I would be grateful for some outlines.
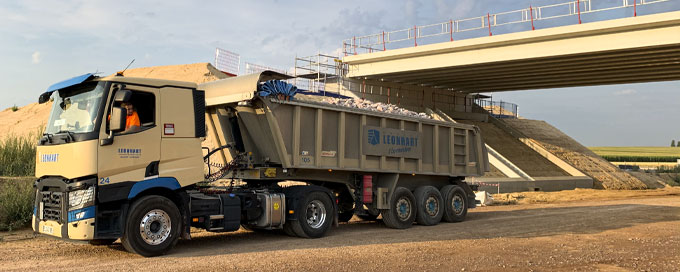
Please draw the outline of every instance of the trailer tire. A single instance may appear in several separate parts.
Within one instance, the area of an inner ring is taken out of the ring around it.
[[[444,213],[442,219],[446,222],[461,222],[465,219],[468,209],[467,196],[464,190],[460,186],[454,185],[446,185],[441,189],[441,193],[444,200]]]
[[[104,246],[113,244],[117,239],[95,239],[87,241],[89,244],[95,246]]]
[[[286,222],[291,226],[289,227],[298,237],[307,238],[319,238],[324,236],[330,229],[333,223],[335,213],[333,203],[330,197],[325,192],[319,191],[313,191],[308,194],[296,209],[295,212],[297,220]]]
[[[390,209],[381,210],[381,212],[385,225],[391,228],[402,229],[410,228],[415,220],[417,212],[415,195],[408,189],[403,187],[397,187],[393,193],[389,203]]]
[[[441,220],[444,212],[443,199],[438,189],[432,186],[422,186],[417,188],[414,193],[417,203],[417,212],[416,221],[421,225],[430,226],[438,224]]]
[[[146,257],[158,256],[167,252],[176,244],[181,233],[181,216],[178,208],[172,201],[165,197],[156,195],[149,195],[139,199],[132,204],[121,241],[126,250]]]

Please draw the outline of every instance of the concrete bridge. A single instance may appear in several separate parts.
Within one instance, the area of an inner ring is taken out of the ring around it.
[[[356,79],[398,83],[442,89],[463,93],[472,93],[553,88],[662,81],[680,80],[680,11],[657,14],[508,34],[383,51],[343,57],[343,62],[348,64],[348,77]]]

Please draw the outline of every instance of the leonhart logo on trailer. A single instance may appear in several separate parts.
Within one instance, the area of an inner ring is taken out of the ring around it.
[[[121,148],[120,148],[118,150],[119,157],[122,158],[139,158],[142,152],[142,149]]]
[[[58,160],[59,154],[41,154],[40,158],[41,158],[40,162],[57,162]]]
[[[371,145],[375,145],[379,144],[380,140],[380,134],[378,130],[373,129],[369,129],[368,132],[368,141]]]

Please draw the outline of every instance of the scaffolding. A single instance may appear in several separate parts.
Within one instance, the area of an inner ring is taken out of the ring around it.
[[[343,63],[340,58],[320,53],[312,56],[298,57],[296,55],[293,75],[295,78],[293,84],[301,89],[313,92],[326,93],[328,84],[337,84],[337,93],[342,89],[343,79],[347,72],[347,65]]]

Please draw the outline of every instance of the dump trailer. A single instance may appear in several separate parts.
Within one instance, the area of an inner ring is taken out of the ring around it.
[[[380,215],[386,227],[404,229],[414,224],[427,225],[464,220],[468,209],[475,207],[473,188],[463,181],[465,177],[483,175],[488,168],[487,156],[479,129],[474,126],[335,106],[318,102],[309,102],[283,95],[270,95],[259,91],[265,82],[288,79],[287,75],[266,71],[198,85],[186,82],[117,76],[101,77],[87,74],[52,85],[39,98],[40,103],[53,102],[52,109],[45,132],[37,147],[35,193],[35,204],[32,225],[35,232],[68,240],[86,241],[94,245],[106,245],[120,239],[126,250],[145,256],[161,255],[171,249],[179,238],[190,239],[190,228],[195,227],[214,232],[236,231],[241,227],[253,230],[282,230],[288,235],[307,238],[323,237],[335,224],[348,221],[355,215],[364,220],[376,220]],[[215,142],[212,146],[202,146],[208,132]]]

